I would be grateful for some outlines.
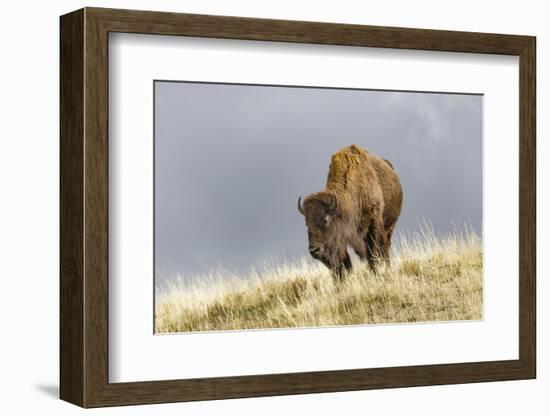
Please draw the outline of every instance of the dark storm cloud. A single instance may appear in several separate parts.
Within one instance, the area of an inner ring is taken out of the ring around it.
[[[482,97],[474,95],[393,92],[162,82],[155,83],[156,98],[155,157],[156,270],[165,276],[177,273],[189,276],[219,267],[235,272],[243,271],[266,260],[301,257],[307,253],[306,233],[303,219],[296,209],[296,198],[324,188],[331,154],[354,142],[391,161],[400,176],[404,192],[404,207],[395,233],[417,231],[421,219],[429,221],[438,233],[446,233],[467,222],[479,233],[482,219]]]

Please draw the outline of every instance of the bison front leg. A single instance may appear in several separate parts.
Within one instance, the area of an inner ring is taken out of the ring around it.
[[[342,261],[335,267],[331,270],[333,278],[335,283],[339,283],[343,281],[347,273],[351,272],[352,268],[352,263],[349,255],[346,251],[343,256]]]
[[[359,232],[357,234],[352,237],[354,238],[350,238],[349,242],[351,246],[359,258],[364,262],[367,258],[367,248],[366,241]]]

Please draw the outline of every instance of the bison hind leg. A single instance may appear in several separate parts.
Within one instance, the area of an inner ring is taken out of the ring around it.
[[[394,229],[395,223],[395,221],[392,225],[386,228],[386,236],[385,238],[386,242],[384,256],[387,266],[390,266],[390,259],[391,241]]]
[[[386,239],[384,234],[375,230],[371,228],[365,237],[365,241],[367,248],[367,260],[370,268],[374,274],[377,274],[379,265],[381,261],[389,262],[389,250],[386,243]]]
[[[370,234],[366,234],[365,240],[367,247],[367,260],[370,268],[376,275],[377,260],[376,255],[377,257],[377,251],[375,248],[376,243],[375,241]]]

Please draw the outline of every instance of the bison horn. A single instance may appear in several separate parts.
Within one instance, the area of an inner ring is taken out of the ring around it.
[[[330,205],[329,208],[330,211],[333,212],[335,211],[338,205],[337,197],[335,193],[333,193],[332,196],[332,200]]]
[[[303,215],[305,215],[305,211],[301,203],[301,197],[299,197],[298,202],[298,208],[299,212]]]

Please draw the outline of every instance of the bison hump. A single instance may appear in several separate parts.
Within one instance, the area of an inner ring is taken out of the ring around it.
[[[327,183],[330,188],[347,188],[352,177],[357,176],[358,172],[364,170],[365,166],[369,161],[369,154],[363,149],[356,145],[351,145],[341,149],[332,156]]]

